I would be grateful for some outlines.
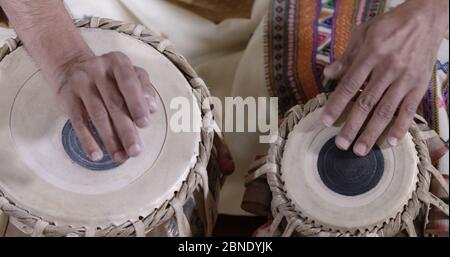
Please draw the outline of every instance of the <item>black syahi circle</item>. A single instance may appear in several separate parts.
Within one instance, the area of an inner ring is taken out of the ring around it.
[[[65,151],[71,159],[73,161],[79,165],[87,169],[94,171],[100,171],[109,170],[117,167],[121,165],[112,161],[94,126],[90,122],[91,130],[96,141],[97,141],[103,152],[103,159],[99,161],[92,161],[84,151],[70,121],[68,121],[65,125],[62,131],[62,143]]]
[[[382,152],[378,146],[374,146],[372,150],[364,157],[360,157],[354,154],[352,150],[343,151],[338,148],[335,143],[335,138],[332,138],[323,146],[319,154],[317,165],[319,174],[321,179],[326,186],[333,191],[342,195],[349,196],[355,196],[363,194],[374,188],[379,182],[384,172],[384,160]]]

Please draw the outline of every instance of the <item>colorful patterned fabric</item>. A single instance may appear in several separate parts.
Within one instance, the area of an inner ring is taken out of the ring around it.
[[[448,83],[449,65],[448,61],[441,63],[441,60],[437,60],[436,65],[434,69],[433,76],[430,82],[430,85],[424,98],[419,110],[427,120],[431,127],[441,134],[441,129],[439,115],[438,111],[442,110],[448,113]]]
[[[305,102],[319,93],[324,92],[326,87],[323,76],[323,68],[342,56],[348,44],[351,30],[355,26],[365,22],[383,12],[385,0],[317,0],[313,1],[297,0],[274,0],[270,9],[266,37],[267,74],[268,88],[272,95],[279,97],[279,109],[282,114],[296,104]]]

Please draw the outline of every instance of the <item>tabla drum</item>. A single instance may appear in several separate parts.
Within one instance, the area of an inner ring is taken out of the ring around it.
[[[448,217],[448,204],[429,192],[431,178],[438,181],[448,197],[448,183],[430,162],[430,157],[424,140],[426,136],[414,122],[405,138],[395,147],[389,147],[382,137],[366,157],[358,157],[351,151],[340,151],[333,141],[343,125],[343,119],[330,128],[323,126],[319,120],[322,108],[328,97],[323,94],[303,105],[296,106],[289,111],[279,130],[278,140],[272,144],[263,164],[247,179],[254,180],[265,175],[272,194],[271,207],[271,223],[264,235],[300,236],[397,236],[401,233],[412,236],[418,236],[424,227],[418,227],[416,221],[425,218],[430,205],[435,206]]]
[[[113,51],[120,51],[129,56],[134,65],[144,68],[149,74],[158,96],[158,111],[154,114],[152,124],[149,128],[139,131],[143,147],[143,154],[118,166],[111,161],[105,153],[105,159],[98,162],[91,162],[82,151],[68,119],[56,106],[52,95],[42,75],[18,40],[12,38],[0,51],[0,81],[1,85],[0,104],[0,156],[0,209],[5,215],[0,225],[6,222],[5,217],[9,218],[7,233],[36,236],[210,236],[217,214],[216,201],[224,178],[217,163],[214,145],[215,125],[210,107],[200,104],[209,94],[207,87],[183,57],[176,52],[170,43],[143,26],[94,17],[75,21],[86,41],[96,54],[104,54]],[[171,118],[177,110],[169,107],[173,97],[183,97],[191,104],[192,126],[190,132],[177,132],[169,128]]]

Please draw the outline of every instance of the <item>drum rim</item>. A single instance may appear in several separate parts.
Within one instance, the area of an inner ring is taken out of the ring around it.
[[[143,25],[96,17],[90,18],[74,19],[74,23],[77,28],[110,30],[125,34],[143,42],[157,50],[175,66],[183,75],[189,84],[201,110],[202,123],[200,135],[199,150],[196,163],[192,166],[186,179],[170,199],[165,200],[163,204],[145,217],[136,217],[136,222],[129,221],[117,226],[111,224],[107,227],[97,228],[91,230],[84,227],[58,226],[49,221],[44,220],[26,210],[19,207],[7,198],[6,194],[0,189],[0,210],[30,230],[32,236],[101,236],[128,235],[143,236],[143,232],[148,232],[174,217],[179,219],[179,234],[187,237],[190,233],[189,224],[186,224],[182,208],[196,189],[200,186],[206,199],[209,193],[207,166],[210,160],[214,137],[214,131],[218,128],[215,124],[212,111],[209,105],[202,104],[206,98],[210,97],[210,93],[205,83],[197,74],[184,57],[176,51],[170,42]],[[17,37],[8,39],[0,49],[0,62],[8,55],[18,48],[22,46],[21,40]],[[206,203],[205,208],[206,226],[205,230],[207,235],[211,234],[214,219]]]
[[[273,198],[278,200],[271,203],[271,211],[274,218],[271,227],[271,233],[275,233],[276,228],[284,221],[287,223],[282,236],[290,236],[296,231],[302,235],[311,236],[396,236],[401,230],[406,230],[409,235],[416,235],[413,222],[423,207],[430,204],[429,196],[432,194],[427,191],[430,186],[431,176],[435,174],[433,168],[426,143],[422,138],[420,130],[414,120],[409,130],[416,149],[418,160],[418,178],[416,187],[409,199],[398,212],[396,215],[383,222],[370,227],[343,231],[342,229],[336,228],[322,224],[302,214],[300,210],[296,208],[288,194],[281,175],[281,162],[283,155],[285,143],[290,133],[303,117],[312,112],[324,106],[328,98],[328,94],[320,94],[303,105],[299,105],[295,106],[288,111],[280,127],[278,140],[271,145],[264,165],[260,167],[258,173],[265,173]]]

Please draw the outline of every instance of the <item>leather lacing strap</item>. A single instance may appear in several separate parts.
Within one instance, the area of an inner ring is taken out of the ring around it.
[[[80,237],[80,235],[74,232],[72,232],[68,234],[67,233],[66,237]]]
[[[134,230],[135,228],[135,233],[136,237],[145,237],[145,224],[140,220],[139,220],[133,223]]]
[[[175,216],[177,223],[179,234],[179,236],[183,237],[187,237],[192,235],[189,222],[185,214],[184,215],[183,205],[180,201],[179,199],[175,198],[171,201],[170,205],[171,205],[175,213]]]
[[[255,170],[261,167],[265,164],[266,164],[267,160],[267,156],[265,156],[260,158],[259,158],[252,163],[250,169],[251,170]]]
[[[404,222],[404,226],[409,236],[413,237],[417,237],[417,234],[414,225],[413,219],[414,219],[408,212],[404,212],[402,215],[402,221]]]
[[[164,39],[157,45],[157,50],[160,52],[164,52],[166,49],[167,48],[173,44],[169,41],[170,40]]]
[[[297,227],[299,227],[302,223],[299,219],[291,218],[288,222],[287,226],[282,235],[282,237],[291,237],[294,232],[295,231]]]
[[[192,87],[193,88],[199,90],[201,94],[201,98],[207,98],[211,95],[210,94],[209,90],[204,81],[204,80],[199,77],[194,77],[189,81]],[[207,105],[206,107],[209,112],[210,110],[208,106]],[[205,107],[202,108],[205,109]]]
[[[139,24],[137,25],[136,25],[132,33],[133,35],[137,37],[141,36],[142,33],[145,29],[145,27]]]
[[[4,209],[2,208],[7,205],[8,203],[9,205],[9,202],[6,198],[2,197],[0,197],[0,209]]]
[[[85,230],[85,237],[94,237],[96,236],[97,228],[95,227],[86,227]]]
[[[202,81],[204,80],[198,77],[195,77],[190,80],[190,82],[193,88],[198,89],[196,88],[201,88],[206,87],[206,85],[204,81]]]
[[[217,128],[217,124],[214,122],[213,117],[213,113],[211,112],[207,112],[209,113],[205,113],[202,123],[204,124],[202,126],[205,131],[205,132],[209,133],[213,133],[216,129]]]
[[[446,195],[449,195],[449,185],[448,183],[442,175],[439,170],[436,169],[430,162],[426,162],[426,166],[427,170],[431,173],[439,184],[441,188],[445,191]],[[447,214],[448,216],[448,211]]]
[[[1,211],[5,205],[9,204],[9,201],[3,197],[0,197],[0,237],[6,236],[5,235],[7,228],[8,220],[9,220],[7,215]]]
[[[17,47],[18,46],[17,41],[18,40],[11,39],[7,39],[6,41],[6,45],[7,45],[10,51],[14,51]]]
[[[428,192],[426,192],[422,189],[421,189],[417,191],[417,197],[423,202],[432,205],[442,212],[446,215],[449,215],[449,206],[444,201],[432,194]]]
[[[207,170],[205,166],[201,164],[199,164],[198,166],[197,164],[196,172],[200,175],[201,179],[201,185],[203,190],[204,204],[204,210],[206,222],[206,233],[207,237],[212,235],[213,225],[214,221],[212,216],[213,212],[213,208],[212,204],[215,204],[212,198],[211,191],[210,193],[209,187],[209,183]]]
[[[277,165],[273,163],[267,162],[267,163],[261,166],[260,168],[246,176],[245,181],[246,185],[247,184],[270,172],[271,173],[276,173],[278,169],[278,167]]]
[[[418,123],[423,124],[428,126],[428,123],[425,118],[419,115],[415,114],[414,118],[417,124]]]
[[[424,131],[420,133],[420,139],[423,140],[427,140],[434,137],[436,134],[436,132],[431,130],[427,131]]]
[[[269,228],[269,234],[271,237],[275,236],[275,232],[276,233],[278,228],[280,225],[283,218],[283,215],[281,213],[277,213],[274,218],[274,219],[271,224]]]
[[[50,224],[44,221],[39,219],[40,220],[37,220],[32,233],[31,236],[34,237],[42,237],[45,229],[45,228]]]
[[[93,28],[98,28],[100,23],[100,18],[98,17],[92,17],[90,20],[90,27]]]

